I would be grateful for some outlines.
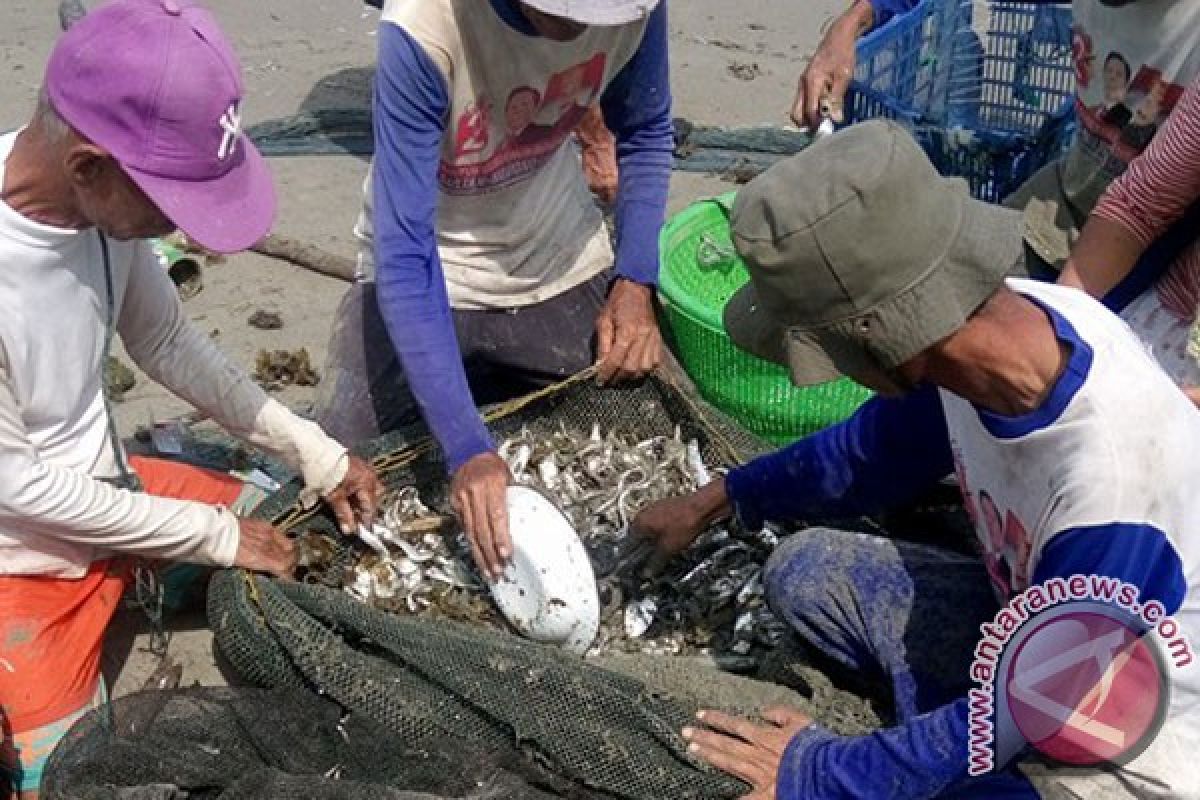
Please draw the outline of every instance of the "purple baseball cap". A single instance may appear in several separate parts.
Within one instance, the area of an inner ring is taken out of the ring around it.
[[[52,106],[69,125],[93,143],[107,150],[136,184],[181,231],[203,247],[223,254],[245,250],[269,234],[277,205],[271,174],[262,156],[241,131],[242,84],[238,59],[210,12],[190,0],[114,0],[90,12],[59,38],[48,63],[45,85]]]

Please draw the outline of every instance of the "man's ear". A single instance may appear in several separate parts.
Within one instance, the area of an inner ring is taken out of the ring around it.
[[[103,177],[105,173],[110,167],[111,157],[106,150],[88,142],[77,142],[68,149],[65,159],[66,172],[72,184],[79,188],[93,188]]]

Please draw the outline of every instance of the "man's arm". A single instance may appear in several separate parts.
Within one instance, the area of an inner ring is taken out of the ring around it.
[[[858,39],[874,27],[883,24],[894,16],[905,13],[917,4],[917,0],[854,0],[848,9],[833,21],[807,66],[799,81],[791,115],[796,124],[816,132],[822,121],[823,112],[827,111],[835,122],[842,122],[842,102],[853,75],[856,59],[856,44]]]
[[[667,2],[661,2],[652,14],[637,52],[609,86],[600,102],[606,124],[616,138],[619,181],[615,212],[617,241],[615,267],[617,274],[637,283],[650,286],[657,284],[659,268],[658,238],[664,220],[674,144],[668,53]]]
[[[374,105],[376,150],[373,178],[375,257],[380,310],[409,385],[426,422],[441,446],[452,474],[451,503],[462,520],[476,562],[486,574],[498,575],[512,548],[507,529],[505,491],[511,475],[506,464],[493,452],[494,444],[473,402],[460,353],[437,246],[436,213],[439,191],[437,175],[449,101],[445,77],[423,48],[396,24],[384,23],[379,30],[380,50]]]
[[[662,352],[662,338],[656,322],[653,299],[659,271],[658,239],[664,219],[673,147],[673,130],[667,49],[667,9],[664,1],[652,13],[636,52],[608,88],[600,101],[607,125],[615,134],[618,168],[618,183],[616,203],[616,271],[618,276],[596,321],[598,379],[603,383],[636,379],[658,367]]]
[[[767,521],[789,521],[854,516],[891,507],[916,494],[953,470],[952,457],[939,395],[933,386],[925,386],[903,398],[872,398],[845,422],[803,439],[786,448],[738,468],[689,495],[664,500],[641,511],[631,525],[635,534],[655,541],[659,560],[686,550],[707,527],[736,513],[748,529],[757,530]]]
[[[788,447],[729,472],[725,486],[738,516],[753,530],[766,520],[791,520],[808,518],[852,516],[881,510],[904,501],[953,471],[952,455],[939,394],[934,386],[924,386],[902,398],[873,397],[845,422],[805,438]]]
[[[445,77],[423,48],[399,26],[385,22],[379,28],[379,53],[374,106],[376,151],[373,169],[373,217],[378,295],[381,312],[410,388],[431,431],[442,446],[451,473],[474,457],[493,449],[493,443],[475,407],[461,359],[437,246],[436,217],[439,190],[437,176],[449,102]]]
[[[822,728],[811,726],[796,735],[785,750],[776,781],[776,796],[781,800],[861,800],[865,798],[930,800],[968,777],[968,709],[966,699],[961,699],[920,717],[909,724],[855,737],[839,737]]]
[[[1101,299],[1135,272],[1150,279],[1141,281],[1142,288],[1167,270],[1179,251],[1194,240],[1196,223],[1200,220],[1200,92],[1200,80],[1196,80],[1187,90],[1145,152],[1131,162],[1127,170],[1110,185],[1085,226],[1059,281],[1082,289]],[[1173,240],[1152,252],[1146,252],[1157,242],[1164,239]],[[1185,222],[1181,230],[1176,230],[1180,221]]]
[[[232,434],[280,459],[303,477],[308,492],[324,496],[340,485],[350,464],[345,448],[323,433],[316,424],[300,418],[265,393],[244,370],[230,361],[207,336],[188,320],[173,284],[145,246],[136,254],[123,300],[117,329],[131,358],[154,380],[208,414]]]
[[[20,531],[127,554],[220,566],[232,566],[239,547],[238,519],[226,509],[120,490],[83,473],[54,466],[43,461],[29,439],[14,396],[6,366],[0,365],[0,519],[10,531]]]

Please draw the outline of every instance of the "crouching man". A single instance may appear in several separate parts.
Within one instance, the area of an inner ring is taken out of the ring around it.
[[[684,734],[701,757],[753,784],[756,798],[1088,797],[1190,797],[1200,795],[1200,774],[1193,757],[1200,740],[1200,667],[1193,658],[1154,659],[1168,650],[1136,617],[1109,604],[1062,604],[1059,592],[1049,592],[1060,616],[1029,615],[1039,586],[1065,587],[1077,575],[1124,581],[1126,607],[1164,611],[1180,641],[1200,642],[1200,498],[1191,486],[1200,464],[1200,417],[1119,319],[1081,291],[1006,277],[1022,258],[1021,214],[972,200],[961,182],[939,177],[912,138],[891,123],[871,122],[835,135],[765,173],[741,193],[733,212],[734,241],[751,269],[752,284],[726,308],[725,325],[739,345],[789,367],[797,385],[817,384],[843,373],[879,393],[848,421],[733,471],[690,497],[666,501],[642,512],[634,526],[669,552],[680,552],[710,522],[736,514],[745,523],[854,516],[902,503],[944,476],[955,473],[984,554],[981,560],[923,545],[830,529],[804,529],[783,542],[765,568],[769,601],[799,635],[841,669],[876,679],[892,692],[895,726],[865,736],[837,737],[796,712],[776,708],[761,726],[710,712]],[[1026,621],[1004,646],[979,650],[989,660],[973,666],[982,628],[1001,610],[998,601],[1023,607]],[[971,730],[995,733],[979,745],[995,755],[995,769],[973,777]],[[972,720],[971,682],[983,683],[995,711]]]
[[[269,525],[233,514],[241,485],[221,475],[149,460],[127,463],[103,394],[102,366],[115,332],[141,369],[245,440],[280,459],[302,475],[310,491],[331,501],[344,528],[372,517],[379,486],[373,471],[322,432],[269,398],[185,318],[174,287],[144,240],[178,229],[214,252],[234,252],[248,247],[269,231],[276,205],[270,177],[262,158],[239,131],[240,69],[229,44],[208,12],[184,0],[117,0],[92,12],[62,37],[51,55],[37,112],[26,128],[0,138],[0,676],[0,707],[4,724],[1,780],[20,798],[35,797],[45,759],[75,719],[105,698],[98,667],[103,635],[125,588],[131,556],[288,574],[294,561],[290,540]]]

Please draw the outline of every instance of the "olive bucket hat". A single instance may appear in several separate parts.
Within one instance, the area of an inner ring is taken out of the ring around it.
[[[788,366],[795,384],[811,385],[854,373],[865,364],[891,371],[957,330],[1024,262],[1021,213],[972,199],[963,180],[941,177],[911,135],[891,121],[869,121],[815,142],[797,155],[773,166],[740,191],[731,214],[734,243],[752,275],[750,283],[731,299],[724,311],[725,327],[735,344],[761,357]]]

